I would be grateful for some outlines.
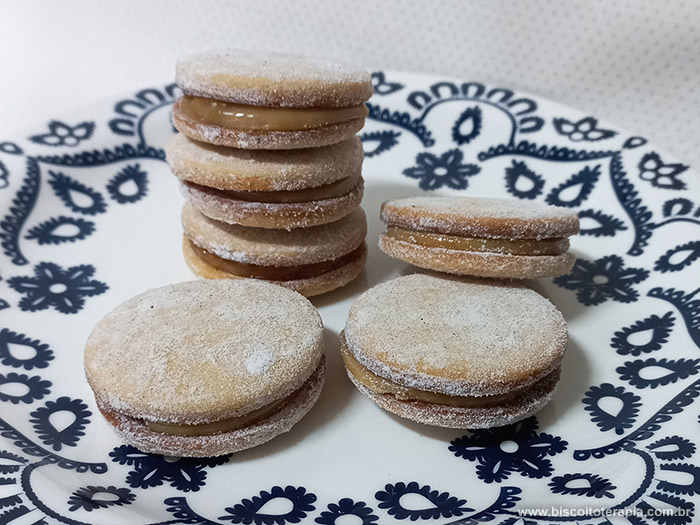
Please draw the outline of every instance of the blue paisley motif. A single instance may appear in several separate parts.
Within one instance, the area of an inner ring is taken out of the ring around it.
[[[663,386],[674,383],[680,379],[685,379],[700,372],[700,359],[687,359],[669,360],[665,358],[658,360],[654,358],[649,358],[645,360],[638,360],[625,362],[624,365],[616,369],[621,379],[640,389],[649,388],[654,389],[659,386]],[[646,379],[642,377],[642,371],[649,368],[659,368],[664,369],[668,372],[660,376]]]
[[[30,404],[49,395],[52,383],[37,376],[30,377],[25,374],[19,374],[12,372],[5,374],[0,374],[0,401],[15,404],[23,403]],[[26,391],[23,393],[15,393],[11,394],[3,390],[3,386],[13,384],[23,385]]]
[[[38,340],[33,340],[25,335],[3,328],[0,332],[0,363],[4,365],[27,370],[31,370],[35,368],[46,368],[50,361],[54,359],[54,352],[45,344]],[[20,346],[32,349],[32,355],[28,357],[20,357],[14,354],[10,346],[16,347]]]
[[[398,139],[401,135],[401,133],[393,130],[386,130],[382,131],[379,131],[363,133],[360,137],[363,144],[364,152],[366,158],[371,158],[391,149],[398,144]],[[374,145],[373,149],[371,146]],[[367,147],[369,144],[370,148]]]
[[[566,207],[576,207],[586,200],[592,191],[601,173],[601,165],[596,165],[594,168],[586,167],[552,190],[546,198],[546,202],[551,205]],[[563,192],[572,193],[572,188],[578,188],[574,197],[563,198]]]
[[[223,509],[230,514],[219,517],[220,520],[229,521],[236,524],[276,525],[285,525],[289,523],[299,523],[311,512],[316,509],[313,503],[318,499],[315,494],[306,491],[305,487],[298,487],[288,486],[284,488],[275,485],[269,492],[262,490],[258,496],[254,496],[250,499],[245,499],[232,507]],[[267,503],[278,498],[287,499],[292,505],[292,509],[284,514],[267,514],[259,512]]]
[[[677,436],[668,436],[648,445],[647,449],[653,453],[658,458],[664,460],[674,460],[690,458],[696,452],[696,445],[689,440],[676,435]]]
[[[106,212],[106,204],[103,197],[100,193],[76,180],[69,177],[63,173],[50,171],[49,183],[53,189],[56,196],[60,198],[65,205],[74,212],[89,215],[94,215]],[[85,199],[89,200],[90,204],[80,203],[76,201],[75,194],[80,194]]]
[[[579,217],[582,221],[580,232],[581,235],[591,235],[595,237],[601,237],[605,236],[610,237],[615,236],[617,232],[627,230],[627,227],[622,220],[597,210],[590,209],[579,211]],[[590,225],[590,221],[597,223],[597,226]]]
[[[54,401],[47,401],[44,406],[36,409],[29,415],[33,418],[29,420],[39,437],[44,444],[51,447],[56,451],[61,450],[64,445],[74,447],[85,433],[84,430],[90,421],[89,417],[92,413],[81,399],[73,399],[63,396]],[[51,416],[60,412],[69,412],[73,417],[73,421],[62,429],[58,431],[51,421]]]
[[[658,350],[667,340],[675,321],[672,312],[668,312],[661,317],[654,315],[637,322],[634,324],[614,333],[614,336],[611,341],[611,347],[616,349],[617,353],[621,355],[627,355],[638,356],[642,353],[647,353]],[[647,340],[641,344],[630,341],[630,337],[638,336],[646,332],[650,332]]]
[[[379,502],[378,507],[384,509],[398,520],[408,519],[412,521],[421,520],[457,517],[474,509],[465,506],[466,501],[453,496],[446,492],[441,493],[427,485],[421,486],[414,481],[407,484],[401,482],[394,484],[387,484],[383,490],[376,493],[375,497]],[[416,494],[422,496],[431,503],[434,507],[418,510],[408,510],[401,503],[401,498],[407,494]]]
[[[84,239],[95,231],[95,227],[94,222],[75,217],[59,216],[40,223],[29,230],[25,238],[31,240],[36,240],[40,245],[53,244],[60,244],[66,242],[73,242]],[[73,233],[68,235],[57,233],[63,226],[74,227]]]
[[[553,493],[581,496],[592,497],[599,499],[604,497],[614,499],[613,491],[618,488],[607,479],[597,475],[588,473],[576,473],[553,477],[549,484]],[[573,481],[585,481],[589,486],[584,487],[578,486],[572,488],[567,485]]]
[[[473,106],[466,109],[455,122],[452,128],[452,137],[455,143],[459,145],[467,144],[477,137],[478,137],[481,131],[483,117],[481,109],[477,106]]]
[[[691,241],[687,243],[679,245],[669,250],[656,261],[654,266],[654,270],[664,273],[669,272],[676,272],[681,270],[690,265],[700,257],[700,241]],[[680,253],[682,257],[678,257]]]
[[[139,164],[135,164],[127,166],[114,176],[108,183],[106,188],[111,198],[120,204],[133,203],[139,201],[147,194],[148,182],[147,173],[141,169]],[[132,191],[127,191],[130,182],[132,186]]]
[[[513,160],[511,166],[505,169],[505,178],[507,191],[517,198],[524,199],[534,199],[541,194],[545,183],[543,177],[530,169],[525,162]]]
[[[620,435],[624,433],[625,429],[631,428],[636,420],[637,415],[642,404],[640,397],[633,393],[625,391],[623,386],[616,387],[609,383],[604,383],[599,386],[592,386],[585,394],[583,401],[584,407],[590,414],[591,421],[595,423],[599,427],[601,431],[615,430],[616,434]],[[600,401],[605,398],[613,398],[618,399],[621,404],[619,411],[615,414],[611,414],[600,407]]]

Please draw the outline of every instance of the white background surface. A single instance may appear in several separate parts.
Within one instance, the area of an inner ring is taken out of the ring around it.
[[[527,91],[567,103],[646,137],[695,166],[700,162],[700,1],[625,0],[561,1],[538,0],[510,1],[329,0],[237,1],[130,0],[121,2],[83,1],[44,2],[25,0],[4,3],[0,25],[1,80],[0,139],[12,138],[12,131],[43,122],[71,108],[107,96],[172,80],[175,58],[197,50],[220,47],[264,48],[338,57],[376,68],[395,69],[450,75]]]

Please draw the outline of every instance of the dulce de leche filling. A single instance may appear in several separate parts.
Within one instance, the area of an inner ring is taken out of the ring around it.
[[[503,254],[536,256],[543,255],[559,255],[566,252],[569,246],[569,240],[560,238],[539,240],[529,239],[517,239],[513,240],[505,239],[472,238],[436,233],[409,230],[392,226],[387,227],[386,236],[393,239],[432,248],[443,248],[453,250],[475,252],[486,252]]]
[[[484,396],[455,396],[412,388],[397,384],[372,372],[361,364],[348,349],[344,337],[341,337],[341,352],[346,368],[358,382],[378,394],[389,394],[403,401],[417,401],[432,404],[466,408],[486,408],[503,404],[517,397],[521,392]]]
[[[293,266],[266,266],[242,263],[225,259],[197,245],[189,239],[185,238],[185,242],[189,243],[196,256],[217,269],[239,277],[254,278],[276,281],[287,281],[312,278],[339,268],[351,262],[360,257],[365,247],[364,243],[354,250],[347,254],[332,260],[309,264]]]
[[[193,424],[184,424],[166,423],[144,420],[147,427],[154,432],[171,435],[187,436],[210,435],[233,431],[250,425],[256,422],[272,415],[280,409],[288,399],[285,398],[241,416],[229,418],[209,423]]]
[[[368,114],[368,109],[364,104],[343,108],[297,108],[252,106],[188,95],[184,95],[178,102],[180,112],[190,119],[203,124],[244,131],[299,131],[343,123],[354,119],[365,118]]]
[[[216,194],[223,197],[251,202],[274,203],[300,203],[324,200],[340,197],[348,194],[356,187],[360,178],[360,173],[329,184],[305,189],[288,191],[243,191],[221,190],[203,186],[189,182],[185,183],[200,190]]]

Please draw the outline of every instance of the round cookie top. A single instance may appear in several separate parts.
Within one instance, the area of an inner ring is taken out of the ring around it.
[[[128,416],[156,421],[193,424],[218,420],[244,414],[285,397],[302,385],[319,364],[323,350],[322,321],[316,308],[300,294],[272,284],[255,280],[210,280],[179,283],[147,291],[119,305],[98,323],[87,340],[84,358],[86,376],[96,396],[113,409]]]
[[[362,294],[351,307],[345,330],[347,346],[361,364],[376,374],[407,387],[459,396],[476,396],[502,394],[526,386],[543,377],[559,366],[567,341],[567,329],[562,314],[544,297],[524,286],[497,281],[482,281],[413,274],[379,284]]]
[[[179,133],[172,136],[166,147],[166,158],[171,171],[180,179],[223,190],[242,191],[291,191],[330,184],[360,172],[364,155],[361,141],[358,136],[329,146],[292,150],[248,150],[225,147],[196,142]]]
[[[357,208],[340,220],[330,223],[304,228],[297,228],[289,230],[257,228],[225,223],[208,218],[189,204],[184,205],[182,215],[182,223],[185,235],[197,245],[222,258],[242,263],[272,266],[292,266],[316,263],[335,259],[353,251],[363,243],[367,232],[367,224],[365,214],[361,208]]]
[[[466,197],[442,197],[419,196],[386,201],[382,206],[381,213],[382,220],[389,225],[413,230],[481,238],[541,239],[566,237],[577,234],[579,230],[579,220],[576,212],[565,208],[538,203],[507,199]]]
[[[348,64],[331,60],[282,54],[237,50],[200,53],[180,60],[176,64],[176,83],[186,94],[255,106],[290,107],[347,107],[360,104],[369,99],[373,91],[370,74],[364,69]]]

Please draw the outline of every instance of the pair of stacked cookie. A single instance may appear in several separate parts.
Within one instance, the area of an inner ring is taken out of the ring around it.
[[[371,75],[352,66],[315,59],[230,51],[197,55],[178,62],[175,80],[184,93],[172,109],[173,124],[181,132],[172,138],[165,149],[170,170],[179,178],[186,201],[181,218],[184,231],[183,250],[186,262],[197,275],[207,278],[257,278],[280,284],[310,297],[347,284],[361,273],[366,257],[366,217],[359,206],[363,195],[362,163],[363,153],[361,142],[355,133],[363,127],[368,111],[364,103],[372,93]]]
[[[561,363],[567,341],[566,324],[562,315],[548,299],[514,280],[560,275],[570,270],[575,258],[568,250],[569,236],[578,233],[579,221],[575,211],[540,204],[500,199],[429,197],[423,196],[385,202],[381,214],[388,227],[378,244],[386,254],[421,267],[464,277],[411,274],[379,285],[362,294],[353,304],[341,340],[341,350],[348,376],[360,391],[381,407],[400,416],[426,424],[460,428],[486,428],[510,423],[536,412],[551,399],[560,377]]]

